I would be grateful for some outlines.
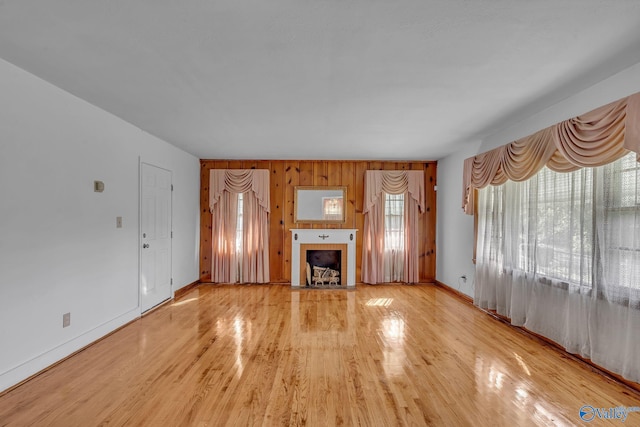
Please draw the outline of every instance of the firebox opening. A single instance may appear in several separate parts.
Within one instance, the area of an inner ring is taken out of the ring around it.
[[[341,271],[342,250],[306,250],[307,274],[307,286],[341,286],[342,280],[341,275]]]

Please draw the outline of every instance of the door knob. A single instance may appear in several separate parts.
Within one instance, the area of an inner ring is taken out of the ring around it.
[[[143,244],[143,248],[149,248],[149,244]]]

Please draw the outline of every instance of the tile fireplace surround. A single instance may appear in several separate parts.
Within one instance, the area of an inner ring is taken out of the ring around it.
[[[342,251],[341,282],[342,287],[354,289],[356,282],[355,278],[356,264],[356,229],[291,229],[292,237],[291,287],[297,287],[306,286],[306,250],[321,250],[325,249]]]

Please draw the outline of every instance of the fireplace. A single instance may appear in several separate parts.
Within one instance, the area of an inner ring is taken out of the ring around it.
[[[346,245],[301,244],[300,250],[301,270],[301,284],[310,287],[340,287],[344,281],[343,277],[342,264],[346,265],[346,255],[347,249]]]
[[[356,230],[348,229],[292,229],[292,263],[291,282],[293,287],[336,288],[355,287],[355,256]]]

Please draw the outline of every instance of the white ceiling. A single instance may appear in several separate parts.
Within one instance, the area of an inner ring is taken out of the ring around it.
[[[376,159],[421,160],[438,159],[526,115],[537,111],[640,61],[640,0],[239,0],[0,0],[0,57],[201,158],[254,159]]]

